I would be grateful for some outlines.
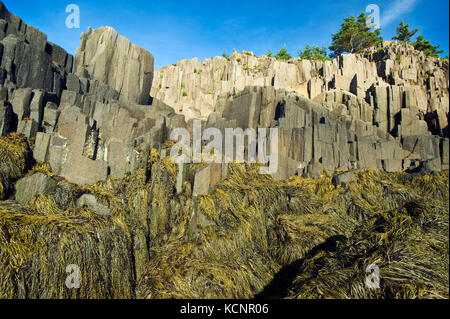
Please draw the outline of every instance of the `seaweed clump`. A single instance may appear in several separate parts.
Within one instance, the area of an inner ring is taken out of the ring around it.
[[[336,203],[345,203],[348,215],[357,223],[349,235],[342,237],[332,246],[326,246],[312,251],[301,260],[297,266],[295,278],[284,293],[286,298],[307,298],[370,299],[374,298],[391,299],[448,298],[449,294],[449,207],[448,172],[437,177],[429,175],[417,177],[406,183],[398,183],[396,177],[401,174],[389,174],[382,172],[367,171],[358,175],[357,179],[348,189],[338,192]],[[365,283],[374,264],[378,268],[379,280],[378,287],[369,288]]]
[[[26,138],[22,134],[14,133],[10,133],[6,136],[0,136],[0,200],[5,199],[14,190],[13,184],[16,180],[24,176],[32,164],[32,158],[30,149]]]
[[[255,298],[448,298],[449,242],[448,232],[449,194],[448,172],[435,176],[428,175],[405,179],[401,173],[390,173],[368,170],[354,174],[356,179],[345,186],[333,186],[332,175],[325,172],[317,179],[294,177],[281,181],[259,174],[259,165],[230,163],[228,176],[210,193],[193,197],[190,182],[183,183],[181,192],[176,192],[177,166],[168,158],[162,158],[152,148],[147,169],[142,168],[119,179],[110,178],[106,181],[83,187],[72,185],[64,192],[69,199],[61,206],[61,191],[36,197],[24,206],[11,201],[0,201],[0,297],[7,298]],[[90,194],[111,211],[111,216],[100,216],[88,208],[76,206],[77,199],[84,194]],[[68,264],[80,265],[81,285],[79,289],[68,289],[64,283],[68,275],[65,271]],[[368,289],[365,284],[367,266],[373,264],[380,268],[380,289]],[[40,165],[30,172],[43,172],[50,176],[49,167]]]

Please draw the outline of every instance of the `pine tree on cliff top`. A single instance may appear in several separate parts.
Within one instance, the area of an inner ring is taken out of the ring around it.
[[[441,46],[435,46],[431,44],[429,40],[424,40],[424,38],[422,35],[418,36],[416,42],[412,43],[412,44],[416,50],[418,50],[422,51],[428,56],[435,57],[439,57],[439,54],[444,52],[444,50],[439,50],[437,49]]]
[[[438,50],[439,46],[435,46],[431,44],[429,40],[424,40],[424,36],[421,35],[417,37],[416,41],[412,43],[411,40],[414,36],[420,29],[416,28],[413,30],[409,30],[409,24],[405,25],[402,20],[399,26],[398,26],[396,31],[397,35],[392,38],[394,40],[398,40],[398,41],[410,43],[413,45],[416,50],[423,51],[427,56],[438,57],[440,53],[444,52],[444,50]]]
[[[391,39],[403,42],[407,42],[410,43],[411,39],[419,30],[420,29],[416,28],[413,30],[409,30],[410,25],[408,24],[405,25],[403,20],[399,25],[396,30],[397,36],[395,36]]]
[[[275,56],[276,59],[282,61],[287,61],[293,57],[288,53],[288,52],[285,46],[284,47],[280,49],[280,50]]]
[[[380,34],[380,29],[372,31],[366,24],[367,16],[362,12],[357,18],[353,16],[344,19],[345,22],[341,24],[341,28],[337,33],[332,35],[332,44],[329,48],[332,52],[329,56],[335,57],[344,53],[357,53],[364,49],[381,43],[383,40]]]
[[[327,56],[326,48],[324,47],[321,48],[315,45],[311,46],[307,44],[303,50],[299,48],[299,58],[302,60],[319,60],[324,61],[329,60]]]

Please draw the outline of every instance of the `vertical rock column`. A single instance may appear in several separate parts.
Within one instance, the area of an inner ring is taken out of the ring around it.
[[[89,28],[88,32],[81,35],[81,44],[76,53],[74,68],[74,73],[81,77],[88,75],[91,79],[95,79],[102,82],[118,91],[121,95],[121,99],[140,104],[147,104],[153,79],[154,65],[154,58],[149,52],[140,47],[133,44],[127,39],[119,34],[111,27],[102,27],[95,30]]]

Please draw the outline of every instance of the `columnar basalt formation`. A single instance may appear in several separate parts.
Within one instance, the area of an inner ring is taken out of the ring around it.
[[[328,62],[290,60],[286,63],[265,57],[258,58],[247,52],[205,61],[189,60],[156,71],[150,96],[153,68],[153,56],[120,36],[110,27],[83,33],[72,73],[73,57],[55,44],[48,42],[45,35],[6,10],[0,0],[0,298],[248,298],[259,297],[325,298],[448,298],[448,179],[449,157],[448,120],[448,61],[429,58],[405,44],[387,43],[357,55],[345,55]],[[278,165],[275,175],[261,174],[258,163],[174,163],[168,155],[174,142],[167,139],[175,128],[185,128],[191,135],[197,125],[202,128],[235,129],[277,128],[279,134]],[[376,260],[387,275],[380,290],[365,289],[366,262]],[[83,277],[79,289],[67,288],[67,266],[79,266]]]
[[[109,26],[83,33],[75,61],[75,72],[71,74],[73,58],[57,46],[46,41],[46,36],[23,22],[2,7],[2,90],[1,128],[3,134],[15,130],[34,140],[34,158],[40,162],[49,162],[54,172],[76,183],[91,183],[111,175],[118,177],[144,163],[150,147],[163,143],[175,126],[192,127],[182,118],[207,120],[206,126],[242,128],[275,127],[280,128],[280,166],[275,176],[283,179],[291,175],[318,176],[323,170],[368,168],[398,171],[416,167],[424,160],[431,162],[436,170],[448,168],[448,62],[426,56],[409,45],[386,42],[357,55],[347,54],[326,62],[292,59],[285,63],[265,56],[256,57],[250,52],[234,53],[227,59],[219,57],[201,63],[197,60],[185,60],[155,72],[151,99],[149,94],[153,71],[153,58],[150,53],[132,44]],[[37,67],[27,67],[31,60],[38,61]],[[174,107],[165,106],[159,99]],[[150,100],[152,105],[142,105]]]
[[[150,147],[160,147],[175,127],[192,127],[192,118],[204,119],[207,126],[243,128],[278,127],[280,131],[279,167],[275,177],[284,178],[293,175],[318,176],[323,170],[369,168],[396,171],[411,169],[426,159],[437,170],[448,168],[448,62],[427,57],[406,44],[386,43],[357,55],[350,54],[325,62],[293,59],[284,63],[268,57],[256,57],[250,52],[234,53],[227,59],[219,57],[201,63],[197,60],[185,60],[155,72],[151,98],[149,94],[153,71],[153,58],[150,53],[132,44],[109,26],[83,33],[75,60],[74,73],[71,73],[73,58],[57,46],[46,41],[46,36],[8,12],[3,5],[2,12],[3,38],[0,42],[2,57],[2,106],[0,115],[2,133],[17,131],[34,140],[34,157],[39,162],[49,162],[54,173],[76,183],[87,184],[106,179],[110,175],[117,177],[144,165]],[[33,67],[26,66],[33,60]]]
[[[330,61],[315,61],[292,59],[286,63],[265,56],[257,57],[248,52],[239,53],[235,52],[227,59],[218,57],[200,62],[196,59],[182,61],[174,65],[167,66],[155,72],[152,94],[174,108],[177,113],[183,114],[188,118],[206,118],[213,112],[217,102],[223,94],[231,94],[243,90],[245,86],[260,86],[286,90],[306,97],[324,106],[347,122],[360,121],[376,126],[394,137],[417,135],[437,135],[448,138],[449,94],[449,61],[425,56],[423,52],[417,51],[410,45],[390,42],[385,42],[379,46],[367,50],[360,54],[347,54]]]
[[[221,97],[214,111],[208,118],[207,126],[222,128],[252,128],[275,127],[279,129],[279,159],[278,170],[275,176],[279,178],[286,178],[293,175],[308,176],[319,176],[324,170],[333,171],[337,168],[346,170],[370,168],[375,169],[383,169],[391,172],[411,169],[420,165],[421,161],[425,160],[430,161],[436,170],[448,169],[448,139],[427,132],[423,135],[406,135],[401,138],[395,138],[381,128],[364,121],[356,119],[351,119],[294,93],[283,90],[277,90],[272,87],[248,87],[237,94],[229,94]]]
[[[294,59],[284,62],[266,56],[256,57],[250,52],[234,53],[228,58],[218,57],[201,62],[196,59],[181,61],[174,65],[166,66],[155,72],[152,94],[174,108],[177,113],[185,115],[187,119],[199,118],[207,120],[209,126],[252,128],[278,126],[282,133],[280,153],[281,166],[276,176],[282,178],[296,173],[317,176],[323,169],[332,170],[336,168],[348,169],[357,167],[401,171],[416,166],[422,160],[432,161],[435,169],[448,169],[449,71],[448,60],[429,57],[405,43],[385,42],[360,54],[348,54],[329,61],[314,61]],[[307,107],[289,107],[280,115],[276,115],[276,105],[286,106],[287,100],[290,105],[296,104],[311,105]],[[246,116],[256,120],[241,119]]]
[[[74,67],[74,71],[78,76],[87,77],[98,80],[118,91],[125,101],[141,104],[147,104],[152,83],[153,77],[153,69],[154,59],[152,55],[144,49],[133,44],[128,39],[118,34],[112,27],[104,27],[94,30],[90,28],[87,33],[82,33],[80,46],[77,50]]]
[[[1,60],[0,75],[0,91],[1,95],[0,126],[2,135],[16,131],[23,134],[32,141],[33,154],[36,162],[49,162],[53,172],[76,184],[89,184],[106,179],[109,175],[120,177],[126,172],[145,165],[150,147],[162,144],[168,137],[168,131],[172,124],[178,126],[183,117],[175,114],[172,108],[149,96],[153,73],[153,57],[145,50],[132,44],[109,27],[89,31],[81,36],[81,44],[75,60],[75,73],[72,73],[73,57],[57,46],[47,41],[45,34],[27,25],[19,18],[7,11],[1,2],[0,55]]]

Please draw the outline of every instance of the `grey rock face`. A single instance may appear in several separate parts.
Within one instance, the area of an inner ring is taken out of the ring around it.
[[[0,0],[0,100],[8,101],[12,106],[13,113],[7,130],[23,132],[27,137],[35,137],[37,131],[41,129],[45,105],[50,102],[58,104],[61,93],[65,86],[67,72],[71,72],[74,58],[57,45],[47,42],[47,35],[28,25],[18,17],[8,11]],[[3,127],[1,134],[5,134],[6,123],[2,118],[1,122]]]
[[[11,101],[14,113],[18,116],[18,120],[21,121],[25,118],[30,116],[30,104],[32,96],[32,90],[29,88],[22,88],[15,90],[13,93],[13,97]]]
[[[67,90],[62,93],[60,106],[56,110],[47,105],[44,111],[43,127],[46,131],[37,133],[34,151],[36,160],[49,162],[54,173],[63,177],[74,183],[81,184],[90,184],[100,180],[105,180],[109,174],[119,178],[126,172],[132,171],[138,168],[146,168],[146,160],[150,147],[159,147],[168,137],[168,132],[181,122],[171,108],[156,100],[150,105],[140,105],[122,102],[113,98],[108,100],[103,93],[93,89],[91,84],[89,91],[82,94]]]
[[[233,53],[229,60],[219,57],[201,62],[195,59],[183,61],[154,72],[152,55],[131,43],[109,27],[91,30],[82,36],[72,74],[73,58],[58,46],[47,41],[45,34],[27,25],[18,17],[8,12],[0,1],[0,134],[17,131],[35,140],[32,151],[37,162],[49,162],[53,172],[73,183],[84,185],[104,180],[109,176],[118,177],[137,168],[147,168],[147,160],[150,147],[160,148],[175,127],[192,130],[192,118],[202,118],[204,127],[229,128],[279,128],[278,170],[273,177],[285,178],[295,174],[303,176],[316,176],[327,170],[331,172],[336,168],[348,170],[368,168],[393,171],[413,169],[423,161],[429,161],[432,170],[449,169],[448,144],[448,62],[426,57],[406,44],[386,43],[357,55],[348,54],[327,62],[292,59],[285,63],[265,56],[257,57],[248,53]],[[210,191],[226,174],[225,170],[211,164],[191,173],[189,165],[180,165],[175,186],[178,192],[182,192],[186,181],[191,181],[194,195]]]
[[[153,66],[154,60],[152,55],[142,48],[132,44],[129,40],[121,36],[112,27],[103,27],[96,30],[89,29],[88,32],[81,35],[81,44],[76,54],[74,70],[77,75],[84,77],[86,70],[91,79],[96,79],[105,84],[118,91],[124,99],[134,103],[143,104],[147,104],[153,79]]]
[[[448,65],[438,59],[428,57],[408,44],[386,42],[377,47],[369,49],[359,55],[347,54],[330,61],[292,60],[288,62],[283,62],[264,56],[257,56],[234,52],[228,60],[221,57],[200,61],[196,59],[179,61],[176,65],[168,65],[155,72],[151,95],[173,107],[177,113],[184,114],[187,119],[196,118],[206,119],[213,111],[218,100],[224,94],[242,91],[247,86],[268,86],[293,92],[306,97],[333,110],[341,108],[341,115],[380,125],[384,130],[391,132],[397,128],[396,116],[401,108],[412,108],[420,110],[425,113],[440,109],[446,113],[438,116],[443,130],[448,124],[445,114],[448,114]],[[372,111],[376,113],[375,120],[371,115]]]
[[[9,131],[11,123],[13,117],[13,113],[12,106],[6,101],[0,101],[0,136],[4,136]]]
[[[44,174],[40,173],[36,173],[34,174],[23,178],[17,181],[15,185],[16,190],[15,197],[16,201],[22,204],[29,202],[35,196],[43,194],[47,194],[51,193],[56,188],[57,182],[50,177]]]
[[[0,42],[3,49],[3,56],[1,66],[6,71],[6,77],[3,84],[9,83],[11,85],[15,85],[20,88],[44,89],[50,92],[56,92],[60,93],[64,86],[64,69],[52,64],[51,55],[45,51],[39,51],[29,44],[19,39],[16,35],[10,34]]]
[[[228,172],[226,164],[211,164],[200,168],[196,171],[194,176],[193,195],[195,196],[203,194],[208,194],[210,190],[212,190],[218,183],[222,179],[226,177]]]
[[[249,128],[268,127],[279,127],[279,148],[278,152],[279,160],[278,170],[274,176],[278,178],[286,178],[294,174],[316,177],[325,170],[333,172],[335,168],[350,170],[367,168],[391,171],[399,171],[406,169],[404,161],[419,160],[433,160],[433,167],[437,170],[449,168],[440,164],[447,161],[444,151],[447,139],[431,135],[405,136],[401,139],[396,139],[388,133],[380,132],[377,126],[363,121],[337,116],[327,108],[295,94],[272,88],[249,87],[236,94],[227,94],[221,97],[214,110],[208,119],[207,126],[220,128],[233,127]]]

